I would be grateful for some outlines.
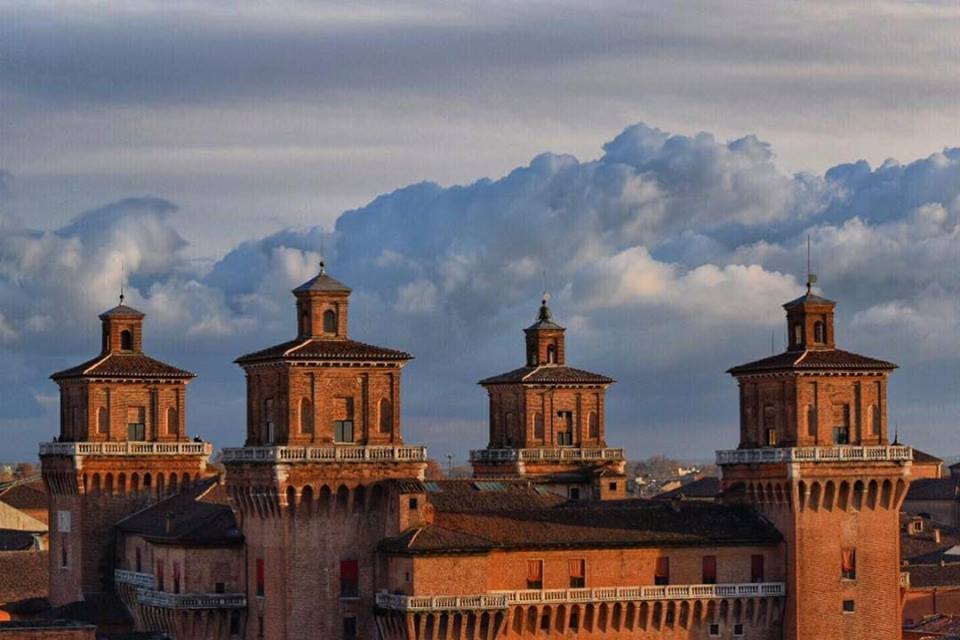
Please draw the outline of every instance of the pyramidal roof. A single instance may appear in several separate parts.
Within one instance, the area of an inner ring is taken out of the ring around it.
[[[542,301],[536,321],[524,330],[526,331],[549,330],[563,330],[563,327],[553,321],[552,313],[548,305],[548,298],[546,295]]]
[[[126,317],[141,318],[145,317],[145,314],[122,303],[102,313],[99,317],[102,319],[106,319],[112,317]]]
[[[331,276],[327,275],[323,263],[321,263],[320,271],[317,276],[299,286],[293,290],[294,294],[300,293],[317,292],[337,292],[350,293],[351,289]]]

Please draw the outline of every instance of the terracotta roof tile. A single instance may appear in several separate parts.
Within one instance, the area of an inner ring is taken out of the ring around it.
[[[481,553],[492,549],[577,548],[626,548],[656,546],[697,546],[745,543],[778,543],[782,538],[775,528],[748,507],[718,505],[707,503],[687,503],[676,506],[661,502],[637,500],[607,502],[570,502],[557,506],[519,511],[457,512],[437,511],[433,524],[396,538],[384,540],[379,546],[386,551],[405,554],[466,552]]]
[[[612,384],[615,380],[606,376],[570,367],[558,365],[547,365],[536,367],[527,366],[519,368],[509,372],[481,380],[478,384],[484,385],[518,383],[529,384]]]
[[[323,292],[337,292],[350,293],[351,289],[339,281],[323,272],[322,272],[310,280],[302,284],[293,290],[294,293],[302,293],[314,291]]]
[[[734,375],[770,371],[814,370],[821,369],[895,369],[897,365],[884,361],[837,349],[828,349],[824,350],[790,351],[731,368],[727,372]]]
[[[957,485],[955,480],[951,477],[944,478],[921,478],[911,483],[906,497],[906,501],[915,500],[937,500],[952,501],[957,499]]]
[[[85,377],[148,378],[193,378],[195,374],[162,362],[140,353],[112,353],[106,356],[101,355],[74,367],[55,373],[50,376],[54,380],[66,378]]]
[[[960,586],[960,563],[946,564],[910,565],[904,568],[910,575],[910,583],[912,587],[955,586]]]
[[[120,532],[138,534],[157,542],[163,542],[188,546],[197,545],[240,544],[244,539],[238,528],[232,509],[228,506],[225,488],[214,479],[207,479],[187,490],[166,499],[149,508],[136,513],[120,521],[117,526]],[[168,515],[173,516],[171,532],[167,532]]]
[[[0,493],[0,501],[20,510],[35,509],[48,509],[48,496],[45,485],[41,479],[35,478],[24,481],[14,483]]]
[[[670,500],[677,498],[709,499],[718,497],[720,493],[720,482],[718,477],[705,477],[693,481],[672,490],[661,493],[653,498],[657,500]]]
[[[313,360],[317,359],[363,361],[392,360],[410,360],[413,356],[405,352],[372,345],[352,340],[326,340],[313,339],[309,340],[293,340],[239,357],[234,362],[241,364],[270,360]]]
[[[34,598],[45,598],[48,594],[49,557],[47,551],[12,551],[0,553],[0,603],[9,603]]]

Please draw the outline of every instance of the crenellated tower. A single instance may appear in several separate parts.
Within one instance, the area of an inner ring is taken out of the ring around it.
[[[120,305],[102,314],[102,348],[98,357],[50,376],[60,387],[60,433],[54,442],[40,444],[41,470],[50,495],[50,600],[55,606],[83,599],[87,596],[112,590],[113,581],[112,527],[118,520],[205,476],[211,445],[189,440],[185,426],[186,386],[195,375],[147,356],[142,348],[144,314],[123,304],[122,295]]]
[[[489,443],[486,449],[471,451],[471,460],[475,476],[492,477],[524,476],[550,485],[552,489],[573,498],[623,498],[626,490],[623,450],[607,448],[605,436],[605,396],[607,388],[614,382],[613,378],[566,366],[565,329],[555,321],[545,294],[534,323],[525,329],[526,364],[518,369],[479,381],[489,395]]]
[[[785,537],[787,553],[786,637],[791,639],[841,637],[853,640],[899,639],[899,509],[910,481],[911,448],[889,444],[887,422],[887,377],[897,365],[838,349],[834,337],[834,302],[813,293],[809,284],[805,295],[784,305],[790,341],[786,352],[729,369],[740,385],[740,448],[716,453],[726,501],[750,503],[775,524]]]
[[[422,480],[426,466],[426,448],[403,445],[400,418],[400,377],[410,354],[352,340],[348,334],[349,288],[326,273],[322,265],[319,275],[295,289],[298,337],[292,340],[236,359],[247,379],[247,435],[244,447],[223,450],[228,490],[246,539],[249,616],[247,638],[340,638],[371,637],[374,633],[374,550],[379,540],[425,518],[426,501],[411,497],[401,500],[403,480]]]

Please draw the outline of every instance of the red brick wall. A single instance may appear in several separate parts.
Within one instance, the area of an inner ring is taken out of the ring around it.
[[[128,409],[143,407],[145,423],[145,441],[183,441],[188,440],[186,430],[186,380],[156,382],[96,382],[80,379],[61,381],[61,440],[72,441],[128,441]],[[100,432],[99,417],[101,407],[107,410],[108,432]],[[176,419],[173,425],[168,424],[170,416]]]
[[[489,416],[490,448],[529,448],[558,446],[557,433],[562,429],[562,423],[556,412],[568,411],[573,413],[573,445],[585,447],[605,447],[605,412],[604,407],[605,389],[601,387],[561,388],[530,388],[517,384],[513,385],[492,385],[488,387],[490,402]],[[590,437],[589,415],[595,413],[598,427],[597,437]],[[544,438],[537,438],[535,423],[537,413],[543,418]]]

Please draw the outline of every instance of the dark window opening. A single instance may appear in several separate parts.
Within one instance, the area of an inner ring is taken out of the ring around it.
[[[141,550],[139,546],[135,550],[135,568],[136,572],[142,572],[142,563]]]
[[[854,600],[844,600],[842,606],[843,613],[855,613],[855,604]]]
[[[654,580],[654,584],[660,586],[665,585],[669,585],[669,577],[670,573],[669,568],[669,557],[658,557],[656,560],[656,564]]]
[[[615,482],[610,482],[609,485],[609,490],[614,492],[617,491],[617,483]]]
[[[258,637],[261,638],[264,636],[264,623],[263,616],[259,614],[258,619]]]
[[[164,572],[164,565],[162,561],[158,559],[157,563],[156,575],[156,579],[157,587],[159,591],[164,591],[165,587]]]
[[[343,618],[343,640],[355,640],[358,636],[357,621],[356,617],[349,616]]]
[[[256,595],[263,598],[265,594],[265,572],[263,559],[256,559]]]
[[[720,637],[720,625],[715,623],[709,625],[709,637]]]
[[[850,428],[847,426],[839,426],[833,428],[833,438],[834,444],[841,445],[846,445],[850,443]]]
[[[416,510],[418,507],[418,499],[415,497],[411,497],[409,500],[409,509],[412,510]]]
[[[551,623],[549,610],[545,608],[541,617],[540,622],[540,629],[544,631],[549,631],[551,627],[550,624]]]
[[[744,637],[744,627],[742,623],[738,624],[735,624],[733,632],[734,637]]]
[[[569,630],[579,630],[579,614],[576,610],[570,614],[569,625]]]
[[[61,535],[61,568],[68,568],[68,559],[67,539],[66,535]]]
[[[761,554],[756,554],[751,556],[751,582],[756,583],[764,582],[765,577],[764,574],[764,556]]]
[[[714,555],[703,556],[702,563],[702,584],[716,584],[717,580],[717,557]]]
[[[556,347],[553,345],[549,345],[546,352],[547,358],[547,363],[556,363]]]
[[[342,560],[340,564],[340,597],[345,598],[354,598],[359,597],[359,574],[358,561],[354,559]]]
[[[569,581],[570,588],[585,588],[585,559],[568,559]]]
[[[221,582],[217,582],[216,584],[215,582],[215,593],[221,594],[225,593],[225,583]]]
[[[353,420],[336,420],[334,423],[334,441],[344,443],[354,441],[353,424]]]
[[[527,589],[532,590],[539,590],[543,589],[543,564],[542,560],[528,560],[527,583]]]
[[[814,325],[814,341],[819,344],[824,344],[826,341],[825,328],[825,324],[821,321],[817,321]]]
[[[175,561],[173,564],[173,593],[178,594],[180,593],[181,582],[180,563]]]
[[[323,315],[323,327],[325,333],[337,333],[337,321],[336,312],[332,310],[326,310]]]
[[[121,349],[128,351],[133,349],[133,340],[131,332],[129,330],[125,330],[121,332]]]
[[[571,487],[569,490],[569,498],[572,500],[580,500],[580,489],[576,487]]]
[[[234,636],[239,635],[240,631],[240,613],[237,611],[232,611],[230,615],[229,630],[230,635]]]
[[[803,330],[801,324],[794,324],[793,329],[793,341],[795,346],[801,345],[803,341]]]

